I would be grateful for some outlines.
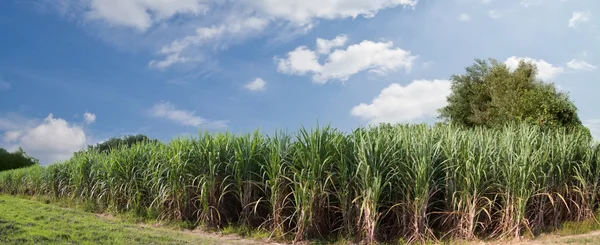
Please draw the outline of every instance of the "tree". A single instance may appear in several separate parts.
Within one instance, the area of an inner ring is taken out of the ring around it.
[[[526,123],[539,125],[546,128],[555,128],[564,127],[569,129],[584,128],[577,114],[577,109],[566,93],[558,91],[552,83],[546,83],[536,77],[537,69],[534,64],[521,61],[518,67],[513,72],[504,64],[489,58],[489,63],[484,60],[477,59],[474,65],[466,68],[466,74],[452,76],[452,93],[447,99],[448,105],[439,110],[440,117],[451,123],[468,127],[480,126],[493,127],[500,127],[508,123]]]
[[[146,135],[139,134],[137,135],[128,135],[119,137],[111,138],[104,142],[97,144],[94,146],[88,146],[88,151],[93,150],[103,153],[107,153],[116,148],[121,147],[129,147],[138,143],[139,142],[158,142],[158,140],[154,139],[153,140],[149,139]]]
[[[24,150],[20,148],[16,151],[12,153],[8,152],[6,149],[0,148],[0,171],[22,168],[31,166],[39,164],[39,161],[36,159],[27,155]]]

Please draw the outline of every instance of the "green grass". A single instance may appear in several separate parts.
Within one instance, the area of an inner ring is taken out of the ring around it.
[[[270,236],[270,232],[260,229],[254,229],[247,226],[237,226],[232,225],[224,227],[221,231],[221,233],[225,235],[241,235],[239,236],[255,239],[268,239]]]
[[[588,219],[584,221],[578,222],[567,222],[563,223],[561,227],[558,231],[554,232],[555,233],[561,236],[574,235],[589,233],[589,232],[596,231],[600,230],[600,225],[597,221],[592,218],[593,219]]]
[[[4,195],[0,195],[0,240],[0,244],[191,244],[223,244],[216,239],[202,237],[186,232],[163,228],[158,228],[121,221],[117,218],[105,217],[82,211],[63,208],[51,204]]]

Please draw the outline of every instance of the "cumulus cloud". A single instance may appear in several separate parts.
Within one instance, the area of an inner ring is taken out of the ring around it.
[[[544,60],[536,60],[529,57],[519,57],[513,56],[506,59],[505,63],[511,71],[514,71],[518,66],[521,61],[522,61],[536,65],[538,70],[537,77],[545,81],[553,79],[560,74],[564,72],[564,68],[555,66],[549,63]]]
[[[264,91],[266,86],[266,82],[262,79],[261,78],[257,78],[251,82],[246,84],[245,87],[247,89],[251,91],[257,92],[258,91]]]
[[[23,133],[23,131],[21,130],[17,130],[13,131],[6,131],[4,134],[3,140],[5,143],[8,142],[12,142],[16,141],[20,138]]]
[[[317,53],[303,46],[297,48],[293,51],[288,53],[286,59],[279,59],[278,64],[278,71],[286,74],[303,75],[309,72],[315,72],[321,70],[322,68],[321,64],[319,63]]]
[[[332,48],[336,48],[339,47],[344,46],[348,39],[346,35],[341,35],[339,36],[338,36],[332,40],[328,40],[320,38],[317,39],[317,53],[320,54],[329,54]]]
[[[227,127],[228,122],[224,121],[213,121],[205,119],[201,117],[197,116],[195,111],[190,111],[178,109],[177,110],[176,106],[169,102],[161,102],[154,105],[151,109],[151,115],[156,118],[163,118],[184,126],[200,127],[211,128],[222,128]]]
[[[173,41],[169,44],[162,47],[159,53],[166,57],[162,60],[151,60],[148,66],[161,69],[166,68],[178,63],[185,63],[191,61],[197,60],[196,58],[184,57],[183,51],[191,47],[200,47],[204,45],[210,44],[217,40],[220,40],[219,44],[222,48],[226,42],[222,39],[231,39],[232,43],[237,38],[254,34],[263,30],[268,25],[268,21],[262,18],[253,17],[245,19],[238,19],[229,23],[217,26],[205,27],[201,27],[197,29],[195,34],[179,39]]]
[[[87,112],[85,113],[84,114],[84,120],[85,124],[90,124],[94,123],[96,119],[96,115],[92,113]]]
[[[0,119],[0,131],[4,131],[2,138],[2,142],[4,147],[10,150],[14,150],[20,146],[30,155],[39,159],[42,164],[48,164],[69,159],[73,153],[86,147],[88,138],[84,130],[80,125],[72,124],[63,119],[54,117],[53,114],[49,114],[46,118],[41,121],[24,119],[23,117],[11,115],[3,115]]]
[[[312,74],[313,81],[317,83],[325,83],[330,80],[339,80],[343,81],[347,80],[352,76],[365,70],[382,75],[402,68],[408,71],[411,69],[414,61],[417,57],[411,55],[411,52],[399,48],[395,48],[393,42],[376,42],[365,40],[358,44],[351,45],[343,49],[339,49],[329,52],[329,48],[344,46],[346,36],[339,36],[332,40],[326,40],[320,39],[317,44],[317,50],[311,50],[305,46],[301,46],[288,53],[285,58],[277,58],[279,72],[287,74],[298,75]],[[325,63],[321,64],[319,60],[320,55],[327,55]]]
[[[582,60],[581,60],[574,59],[567,63],[567,65],[568,67],[574,70],[579,71],[592,71],[597,69],[597,67]]]
[[[458,20],[459,18],[459,21],[463,22],[467,22],[471,20],[471,17],[468,15],[464,13],[460,15],[459,14]]]
[[[580,24],[588,23],[591,19],[591,13],[588,11],[585,12],[581,11],[576,11],[572,13],[572,17],[569,20],[568,26],[572,28],[574,28],[578,26]]]
[[[374,98],[370,104],[362,103],[352,108],[351,115],[374,124],[386,122],[391,123],[412,122],[417,120],[435,116],[438,109],[446,105],[446,98],[451,92],[451,82],[447,80],[416,80],[405,86],[394,83],[383,89],[378,96]]]

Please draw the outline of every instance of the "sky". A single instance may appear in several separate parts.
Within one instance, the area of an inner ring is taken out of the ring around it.
[[[310,127],[329,123],[340,130],[346,131],[373,123],[430,123],[436,121],[436,111],[445,105],[453,74],[460,74],[477,59],[495,58],[513,68],[522,60],[538,64],[538,77],[568,93],[578,108],[580,118],[596,137],[600,138],[599,84],[600,49],[600,1],[591,0],[197,0],[4,0],[0,2],[0,147],[15,151],[19,146],[45,164],[66,160],[76,151],[116,136],[142,134],[165,141],[206,131],[217,132],[249,133],[257,129],[269,133],[279,129],[293,131],[303,126]]]

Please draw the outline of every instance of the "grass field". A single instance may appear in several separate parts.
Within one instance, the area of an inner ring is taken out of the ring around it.
[[[138,244],[252,244],[261,242],[233,238],[229,237],[224,238],[216,235],[196,233],[189,231],[181,231],[174,229],[153,227],[149,225],[145,225],[126,222],[114,217],[98,215],[82,211],[63,208],[51,204],[4,195],[0,195],[0,244]]]

